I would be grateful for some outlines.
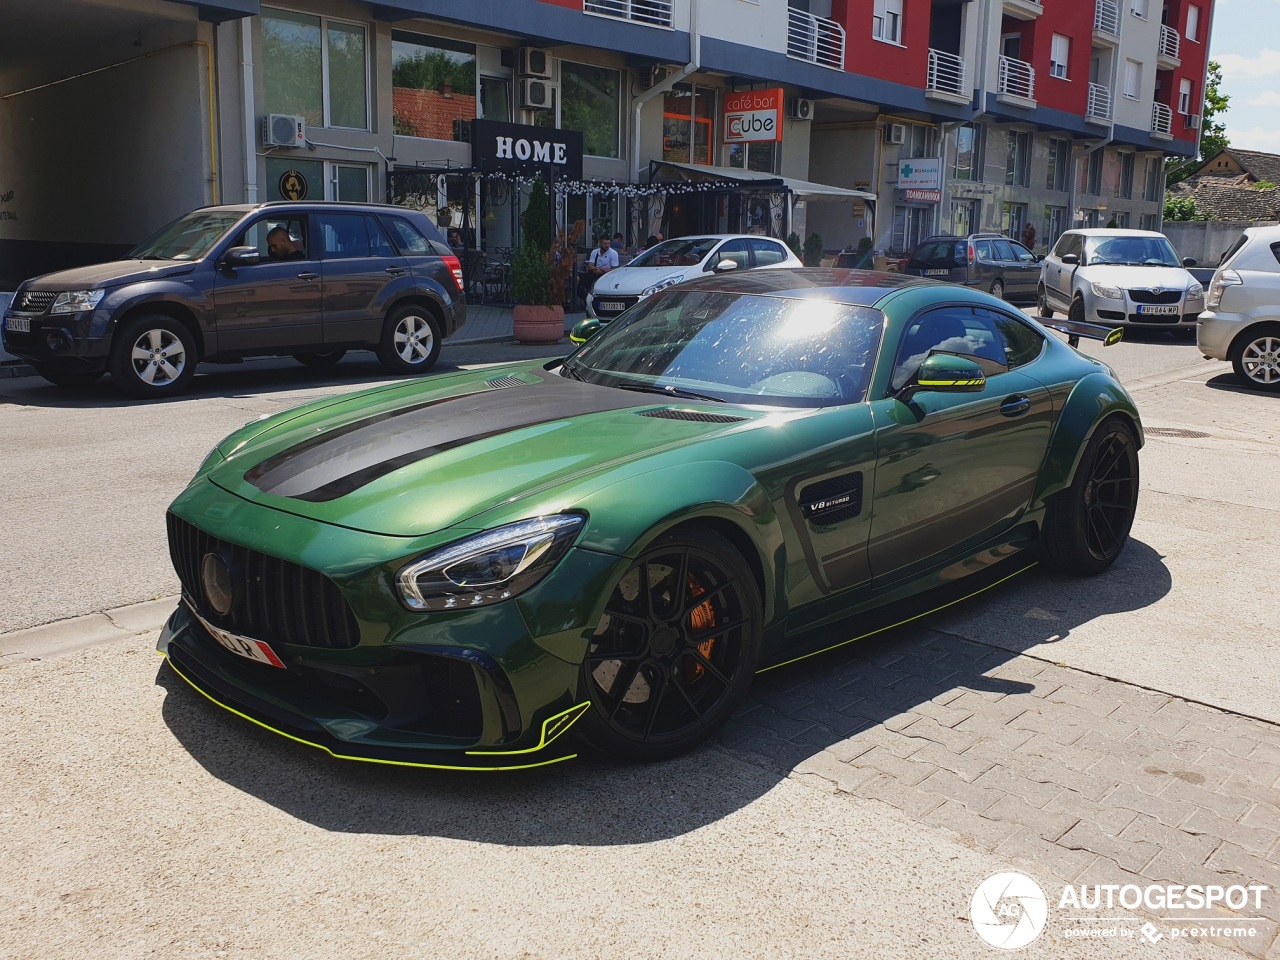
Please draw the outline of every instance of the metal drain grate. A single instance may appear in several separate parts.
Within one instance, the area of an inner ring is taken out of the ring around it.
[[[503,376],[486,381],[486,385],[493,389],[500,389],[528,385],[526,382],[518,378],[509,376]]]
[[[1180,428],[1166,428],[1150,427],[1145,429],[1145,435],[1152,436],[1173,438],[1196,439],[1211,438],[1211,434],[1204,432]]]

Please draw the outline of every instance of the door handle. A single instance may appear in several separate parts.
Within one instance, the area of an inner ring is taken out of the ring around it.
[[[1003,416],[1011,418],[1021,416],[1027,413],[1031,407],[1031,399],[1025,396],[1016,395],[1007,398],[1003,401],[1000,407],[1000,412]]]
[[[394,277],[402,275],[406,272],[405,269],[393,266],[385,267],[385,272],[389,275]]]
[[[319,274],[312,272],[303,272],[298,274],[298,278],[308,281],[319,279]]]

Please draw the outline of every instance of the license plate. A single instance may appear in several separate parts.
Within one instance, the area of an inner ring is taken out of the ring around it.
[[[213,625],[196,613],[197,619],[213,638],[226,649],[242,657],[280,669],[286,669],[284,664],[265,642],[250,639],[221,629]]]
[[[1138,313],[1145,315],[1170,316],[1175,316],[1179,314],[1180,310],[1179,305],[1157,305],[1139,304],[1137,308]]]
[[[12,332],[30,333],[30,319],[26,317],[15,317],[11,316],[6,319],[6,329]]]
[[[601,301],[596,305],[598,310],[620,312],[626,309],[625,303],[610,301]]]
[[[922,272],[926,276],[945,276],[950,274],[950,269],[927,269]]]

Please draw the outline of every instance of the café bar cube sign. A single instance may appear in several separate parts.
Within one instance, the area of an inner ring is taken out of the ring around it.
[[[784,92],[781,88],[725,94],[724,100],[724,142],[729,143],[771,141],[781,141],[783,137],[783,114]]]

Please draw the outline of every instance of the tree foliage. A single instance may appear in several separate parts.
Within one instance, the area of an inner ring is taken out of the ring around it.
[[[1206,161],[1230,145],[1222,118],[1229,109],[1230,95],[1221,91],[1222,75],[1220,63],[1210,60],[1208,70],[1204,102],[1201,112],[1200,149],[1198,156],[1179,162],[1170,164],[1167,171],[1167,185],[1173,185],[1187,178]]]
[[[459,55],[452,55],[447,51],[436,49],[421,49],[411,56],[402,57],[395,62],[392,71],[393,87],[423,90],[437,90],[447,82],[455,93],[474,96],[476,92],[476,63],[474,58],[469,57],[458,59]]]
[[[1204,221],[1210,219],[1196,208],[1193,197],[1186,197],[1166,196],[1163,217],[1166,222]]]

